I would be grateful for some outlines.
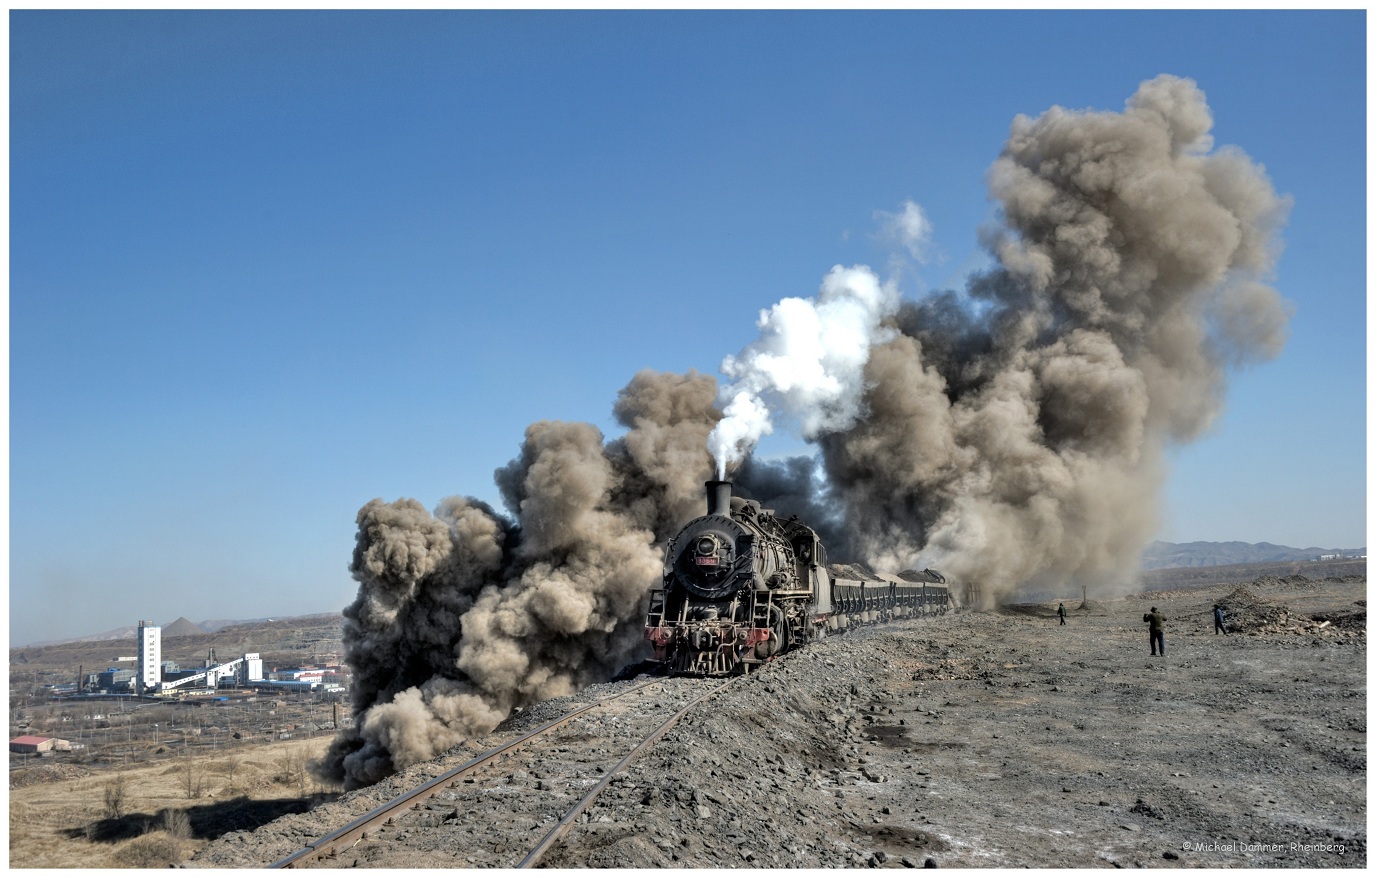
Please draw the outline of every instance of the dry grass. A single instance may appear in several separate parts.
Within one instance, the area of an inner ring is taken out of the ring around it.
[[[156,830],[125,843],[117,845],[111,854],[112,866],[130,868],[164,868],[182,861],[185,847],[182,841],[161,830]]]
[[[325,792],[304,768],[308,760],[321,756],[332,738],[323,736],[311,739],[279,742],[241,748],[215,759],[179,758],[10,789],[10,866],[57,868],[154,868],[184,861],[218,834],[237,828],[250,830],[260,822],[303,807],[304,801]],[[110,807],[112,794],[120,799],[118,808]]]

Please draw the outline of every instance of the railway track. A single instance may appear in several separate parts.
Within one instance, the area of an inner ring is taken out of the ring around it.
[[[720,679],[656,679],[569,712],[514,739],[477,756],[382,805],[302,849],[272,864],[270,868],[459,866],[464,867],[532,867],[586,811],[598,793],[697,704],[731,684]]]

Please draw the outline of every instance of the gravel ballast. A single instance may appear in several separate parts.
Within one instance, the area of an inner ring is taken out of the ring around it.
[[[782,657],[701,705],[605,791],[541,865],[566,868],[989,867],[1227,866],[1364,867],[1366,862],[1365,582],[1260,581],[1094,602],[1058,626],[1054,603],[908,621],[854,631]],[[463,758],[486,741],[329,804],[213,843],[188,866],[262,866]],[[1212,606],[1244,585],[1248,604],[1232,601],[1236,616],[1253,611],[1262,621],[1245,634],[1213,635]],[[464,852],[490,844],[482,832],[437,842],[434,866],[465,865]],[[1150,658],[1142,614],[1153,604],[1166,616],[1166,657]],[[551,703],[534,709],[511,727],[564,708]]]

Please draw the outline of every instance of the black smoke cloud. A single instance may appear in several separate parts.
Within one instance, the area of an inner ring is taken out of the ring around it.
[[[729,361],[733,385],[720,391],[711,376],[641,372],[620,392],[614,412],[627,434],[609,443],[589,424],[541,422],[528,427],[520,456],[496,473],[506,514],[467,498],[448,498],[431,514],[413,500],[371,501],[360,512],[352,572],[359,596],[345,611],[346,654],[354,672],[354,727],[341,732],[317,771],[356,787],[495,727],[513,709],[606,678],[638,654],[646,596],[661,574],[663,544],[702,508],[701,484],[715,472],[708,444],[726,457],[740,490],[785,515],[797,514],[821,531],[832,557],[892,571],[931,564],[996,600],[1027,584],[1101,583],[1132,570],[1156,526],[1165,448],[1204,433],[1222,407],[1228,369],[1277,355],[1284,343],[1289,308],[1268,284],[1289,202],[1276,195],[1263,169],[1235,148],[1213,149],[1209,107],[1193,81],[1164,75],[1143,84],[1120,113],[1051,109],[1036,118],[1019,116],[987,178],[1000,218],[982,237],[994,264],[962,288],[905,303],[865,266],[832,269],[817,301],[785,300],[769,312],[761,341]],[[749,443],[768,429],[771,393],[807,431],[819,455],[767,463],[748,456]],[[798,347],[789,333],[800,327],[818,344]]]
[[[643,371],[621,393],[614,412],[627,434],[609,443],[589,424],[540,422],[528,427],[520,456],[495,473],[510,518],[470,498],[447,498],[432,515],[414,500],[371,501],[359,511],[357,543],[350,571],[359,584],[358,598],[344,611],[346,658],[353,671],[354,727],[341,732],[315,770],[349,788],[370,784],[405,765],[431,757],[468,738],[488,732],[519,706],[571,692],[612,675],[638,653],[648,590],[662,573],[661,545],[681,523],[702,510],[702,483],[712,474],[705,440],[715,421],[715,379],[694,373],[684,376]]]

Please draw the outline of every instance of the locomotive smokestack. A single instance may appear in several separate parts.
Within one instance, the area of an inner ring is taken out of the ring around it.
[[[729,516],[731,507],[732,483],[728,481],[711,480],[705,483],[708,507],[707,515],[720,515]]]

